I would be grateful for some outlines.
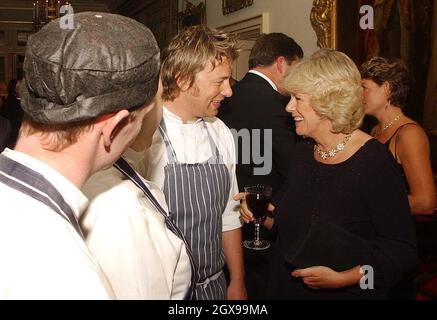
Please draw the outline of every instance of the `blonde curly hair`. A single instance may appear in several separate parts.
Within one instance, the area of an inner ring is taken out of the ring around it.
[[[308,58],[302,60],[283,80],[283,87],[291,94],[302,93],[300,94],[309,94],[312,108],[322,117],[329,119],[332,123],[332,132],[339,133],[349,134],[361,126],[364,115],[364,111],[362,99],[362,93],[361,76],[356,66],[352,60],[343,53],[330,49],[321,49]]]

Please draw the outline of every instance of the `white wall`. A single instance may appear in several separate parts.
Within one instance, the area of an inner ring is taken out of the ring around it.
[[[270,32],[281,32],[290,36],[303,48],[305,55],[309,55],[318,49],[317,44],[317,38],[310,21],[310,13],[313,1],[311,0],[254,0],[253,6],[223,16],[222,11],[222,0],[206,0],[207,21],[207,25],[211,27],[220,27],[234,23],[260,15],[268,12],[269,20],[267,28]],[[199,1],[192,1],[197,3]]]

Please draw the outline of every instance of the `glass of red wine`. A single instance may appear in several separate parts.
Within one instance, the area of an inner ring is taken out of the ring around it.
[[[254,250],[264,250],[270,247],[270,243],[266,240],[259,239],[259,232],[260,224],[267,214],[268,206],[271,200],[272,189],[270,186],[262,184],[258,184],[256,185],[246,186],[244,189],[246,193],[246,201],[249,209],[252,213],[254,217],[255,232],[255,236],[254,240],[247,240],[243,243],[246,248]]]

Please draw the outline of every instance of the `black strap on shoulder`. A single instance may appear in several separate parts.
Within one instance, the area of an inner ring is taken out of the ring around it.
[[[389,143],[397,134],[404,126],[411,125],[418,125],[418,124],[411,122],[412,123],[407,123],[402,125],[398,127],[390,137],[385,143],[385,144],[389,144]]]
[[[196,285],[196,269],[193,256],[189,245],[182,232],[176,225],[170,214],[169,215],[166,211],[159,203],[148,188],[139,175],[129,164],[125,159],[119,158],[113,166],[118,170],[141,190],[143,191],[146,196],[154,206],[163,216],[165,220],[166,226],[177,236],[185,243],[187,253],[189,257],[191,266],[191,282],[190,287],[186,295],[185,299],[192,299]]]

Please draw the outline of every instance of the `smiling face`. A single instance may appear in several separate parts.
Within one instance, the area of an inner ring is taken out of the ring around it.
[[[285,110],[290,113],[294,119],[296,129],[296,133],[301,136],[308,136],[313,138],[325,127],[329,120],[325,118],[321,118],[319,114],[315,111],[311,105],[310,96],[307,94],[300,93],[292,94],[292,97]]]
[[[215,117],[217,114],[221,103],[225,97],[230,97],[232,93],[229,80],[231,76],[231,66],[228,60],[224,59],[222,63],[216,65],[214,68],[210,62],[203,70],[196,74],[194,85],[183,93],[185,100],[186,112],[191,121],[198,118],[209,117]]]
[[[387,105],[388,99],[387,84],[385,83],[380,86],[372,80],[366,79],[362,79],[363,95],[363,101],[365,113],[369,115],[375,115]]]

